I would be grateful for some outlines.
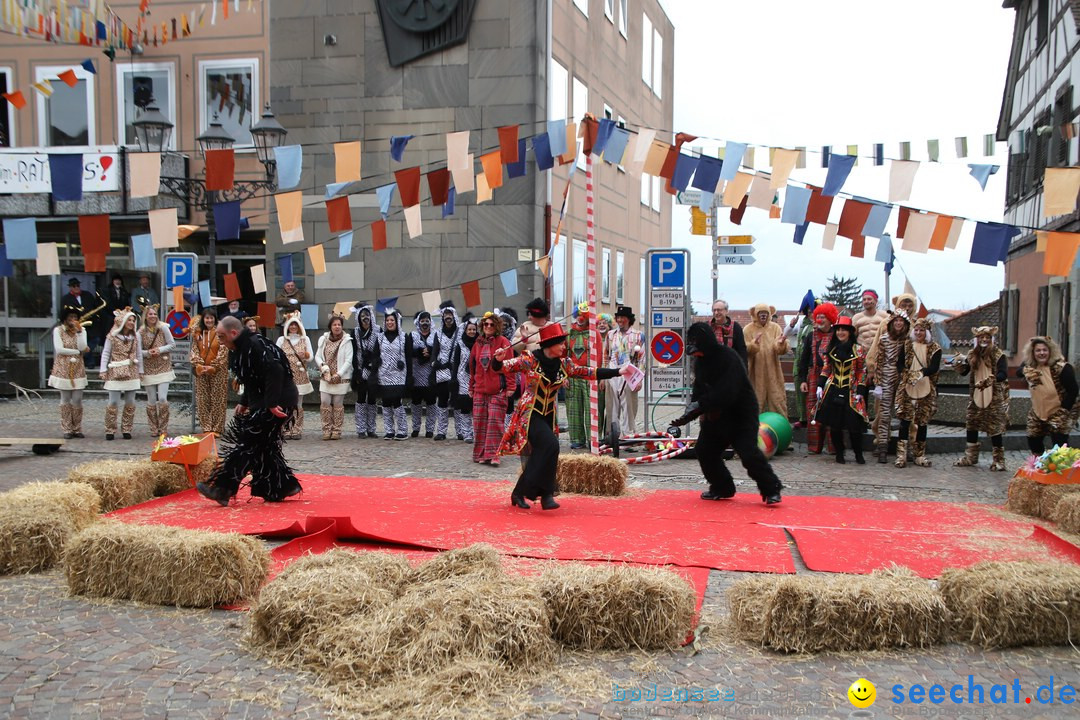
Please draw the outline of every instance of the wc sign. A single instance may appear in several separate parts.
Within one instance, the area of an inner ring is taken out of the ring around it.
[[[650,263],[650,287],[655,288],[684,288],[686,276],[686,260],[685,253],[652,253]]]

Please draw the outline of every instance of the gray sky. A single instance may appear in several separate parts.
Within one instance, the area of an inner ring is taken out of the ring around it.
[[[940,139],[942,164],[921,164],[908,205],[980,220],[1001,221],[1004,207],[1006,147],[1000,142],[994,159],[982,156],[982,135],[995,132],[1005,80],[1014,13],[986,0],[907,0],[898,4],[859,0],[745,2],[692,0],[660,0],[675,27],[675,130],[695,134],[707,152],[720,141],[817,149],[828,144],[839,154],[858,142],[860,155],[871,155],[873,142],[885,143],[885,158],[899,157],[899,141],[911,141],[913,160],[927,160],[926,139]],[[720,270],[719,293],[737,309],[766,301],[780,308],[794,308],[808,288],[820,293],[830,275],[853,276],[884,295],[883,265],[873,261],[878,240],[867,237],[866,259],[850,258],[850,240],[837,238],[834,252],[821,249],[822,228],[812,224],[803,247],[792,244],[794,226],[769,219],[764,211],[748,208],[741,227],[728,223],[728,208],[720,208],[720,233],[755,235],[754,265]],[[956,250],[921,254],[899,250],[890,288],[893,295],[903,290],[905,272],[924,301],[932,308],[971,308],[996,298],[1003,283],[1003,267],[992,268],[968,263],[974,223],[968,222]],[[690,235],[689,208],[676,206],[672,239],[674,246],[691,248],[693,258],[692,293],[696,309],[712,298],[710,239]],[[887,202],[890,162],[877,168],[865,157],[853,171],[843,191]],[[793,171],[791,179],[821,184],[826,174],[816,153],[809,155],[806,169]],[[1002,165],[983,192],[968,172],[967,162]],[[970,135],[968,159],[956,159],[954,137]],[[767,150],[757,148],[756,168],[768,170]],[[887,230],[894,236],[898,211],[894,210]],[[835,222],[840,202],[834,202]]]

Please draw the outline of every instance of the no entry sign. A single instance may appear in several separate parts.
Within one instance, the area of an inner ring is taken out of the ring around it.
[[[672,364],[678,362],[684,355],[684,343],[680,334],[671,330],[664,330],[654,335],[651,345],[651,352],[654,359],[658,362],[664,364]]]
[[[173,310],[167,314],[166,321],[173,337],[179,339],[187,336],[189,331],[191,317],[186,311],[180,310]]]

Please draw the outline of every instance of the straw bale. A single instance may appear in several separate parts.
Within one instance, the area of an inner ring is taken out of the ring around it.
[[[1071,494],[1062,498],[1055,508],[1051,519],[1058,523],[1061,528],[1073,533],[1080,534],[1080,494]]]
[[[270,560],[269,553],[260,540],[238,534],[198,531],[160,526],[143,526],[103,521],[81,532],[70,541],[65,552],[67,583],[72,594],[133,600],[149,603],[187,607],[209,607],[237,602],[254,594],[265,580]]]
[[[474,573],[439,580],[409,588],[393,603],[364,614],[355,614],[325,627],[319,642],[319,654],[329,677],[337,681],[358,681],[376,684],[397,681],[402,677],[425,678],[449,670],[453,664],[469,659],[497,665],[506,670],[516,670],[550,663],[554,657],[555,646],[550,634],[549,614],[543,598],[533,585],[503,577],[492,579]],[[483,684],[474,676],[472,684]]]
[[[790,576],[742,581],[731,588],[728,594],[736,635],[745,639],[756,639],[762,646],[785,652],[811,652],[878,649],[893,647],[926,647],[943,641],[947,622],[946,608],[942,599],[929,584],[905,568],[894,568],[860,576]],[[755,602],[765,608],[750,609]]]
[[[607,496],[616,496],[624,494],[629,473],[627,464],[608,456],[594,456],[590,454],[575,454],[559,456],[556,480],[561,492]]]
[[[985,562],[963,569],[947,569],[939,580],[939,589],[954,619],[954,627],[959,638],[989,648],[1000,648],[1026,645],[1059,645],[1080,642],[1080,567],[1069,563],[1016,562]]]
[[[385,606],[395,598],[403,580],[412,572],[408,563],[403,557],[383,553],[369,552],[359,553],[339,549],[298,559],[263,588],[251,610],[249,640],[255,646],[287,654],[304,653],[316,645],[315,639],[326,627],[354,614]]]
[[[203,482],[207,481],[217,464],[218,458],[211,456],[191,468],[192,476],[190,481],[183,465],[165,462],[157,462],[153,463],[156,467],[153,472],[154,480],[154,495],[160,497],[185,491],[194,487],[193,483]]]
[[[8,492],[0,493],[0,574],[33,572],[53,567],[62,557],[65,544],[77,532],[97,521],[100,509],[100,499],[93,487],[53,482],[37,482],[26,484]]]
[[[537,581],[552,616],[552,633],[559,642],[569,646],[591,650],[606,649],[658,649],[678,647],[690,631],[696,607],[696,594],[692,587],[680,577],[666,570],[625,567],[595,567],[578,564],[559,564],[548,567]]]
[[[408,580],[409,585],[419,585],[463,575],[476,575],[489,578],[503,576],[503,570],[499,552],[492,546],[485,543],[477,543],[467,547],[441,552],[415,569]]]
[[[1080,492],[1080,484],[1043,484],[1022,476],[1016,476],[1009,483],[1006,509],[1024,515],[1046,519],[1053,519],[1054,509],[1064,497]]]
[[[101,498],[102,512],[110,512],[117,509],[144,502],[153,499],[159,463],[148,460],[99,460],[85,463],[74,467],[69,471],[67,482],[88,484],[96,490]]]

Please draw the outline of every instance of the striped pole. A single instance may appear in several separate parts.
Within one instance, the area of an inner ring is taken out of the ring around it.
[[[601,348],[595,340],[598,311],[596,300],[596,250],[594,224],[593,156],[590,152],[586,157],[586,231],[587,253],[587,301],[590,308],[588,338],[590,365],[597,368],[601,367]],[[598,389],[597,381],[589,383],[590,430],[590,452],[595,455],[599,454]]]

